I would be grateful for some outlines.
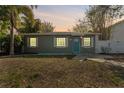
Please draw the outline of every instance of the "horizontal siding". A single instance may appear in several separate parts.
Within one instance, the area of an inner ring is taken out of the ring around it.
[[[110,40],[102,41],[98,40],[98,36],[96,39],[96,53],[103,53],[102,49],[101,48],[103,47],[109,50],[109,51],[106,52],[109,53],[124,53],[124,22],[117,24],[112,27],[111,31],[111,35]]]
[[[43,55],[43,54],[46,55],[51,55],[51,54],[55,55],[53,54],[58,55],[56,54],[63,55],[67,55],[65,54],[70,55],[74,54],[73,53],[72,48],[72,41],[73,37],[71,36],[64,36],[66,35],[62,36],[47,36],[33,35],[26,35],[28,36],[24,36],[24,42],[25,40],[24,45],[24,53],[37,53]],[[58,48],[54,47],[54,38],[56,37],[63,37],[68,38],[68,47],[64,48]],[[31,38],[29,37],[37,37],[38,39],[38,47],[34,48],[31,48],[27,46],[27,38]],[[85,48],[81,46],[80,45],[80,51],[81,54],[88,53],[94,53],[95,51],[95,45],[94,43],[94,47],[90,48]],[[80,44],[81,45],[81,41],[80,37],[76,37],[79,39],[80,39]],[[95,44],[95,39],[93,39],[94,41]],[[93,36],[89,35],[92,37],[95,37]]]
[[[26,50],[23,50],[27,53],[71,53],[71,49],[70,46],[69,46],[65,48],[58,48],[54,47],[54,38],[57,37],[64,37],[62,36],[53,36],[55,37],[51,36],[27,36],[26,35],[25,40],[26,41],[27,38],[32,37],[37,37],[38,39],[38,47],[36,48],[31,48],[26,46],[27,44],[27,42],[25,42],[25,44],[25,48],[24,49]],[[68,45],[70,45],[70,37],[68,36],[65,37],[69,38],[68,41]]]

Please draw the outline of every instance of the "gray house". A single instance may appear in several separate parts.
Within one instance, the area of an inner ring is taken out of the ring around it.
[[[24,44],[23,52],[26,53],[31,53],[45,55],[70,55],[87,54],[94,54],[95,52],[95,38],[97,34],[93,33],[88,33],[84,34],[73,32],[52,32],[48,33],[43,33],[41,34],[37,33],[23,34]]]
[[[122,20],[112,25],[110,36],[110,38],[111,39],[102,41],[100,40],[96,40],[96,53],[101,53],[114,54],[114,53],[117,54],[123,54],[124,52],[124,20]]]

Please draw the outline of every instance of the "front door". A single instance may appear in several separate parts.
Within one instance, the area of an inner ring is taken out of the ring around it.
[[[72,50],[73,54],[79,54],[80,52],[80,42],[79,38],[74,38],[72,41]]]

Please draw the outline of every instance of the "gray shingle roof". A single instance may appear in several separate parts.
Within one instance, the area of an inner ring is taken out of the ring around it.
[[[72,36],[76,36],[89,35],[99,35],[99,33],[87,33],[83,34],[78,32],[50,32],[46,33],[24,33],[20,35],[66,35],[70,36],[68,35]]]

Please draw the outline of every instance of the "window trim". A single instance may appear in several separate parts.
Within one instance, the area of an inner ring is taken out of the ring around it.
[[[66,37],[54,37],[54,47],[57,48],[67,48],[68,46],[68,38]],[[65,38],[65,46],[57,46],[57,38]]]
[[[28,37],[27,41],[28,39],[28,45],[27,43],[28,47],[33,48],[37,48],[38,46],[38,37]],[[30,38],[36,38],[36,46],[30,46]]]
[[[86,48],[90,48],[94,47],[94,38],[89,36],[84,36],[86,37],[82,37],[81,42],[82,47]],[[84,38],[90,38],[90,46],[84,46]]]

